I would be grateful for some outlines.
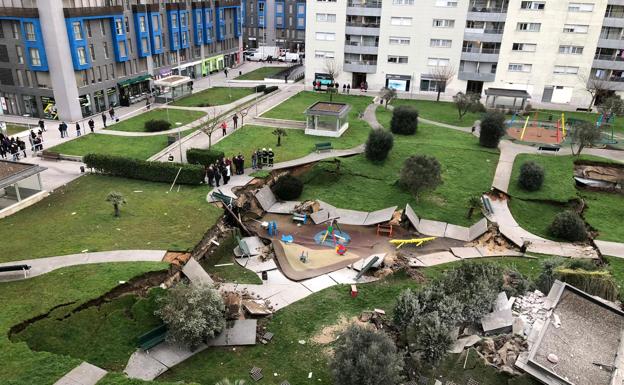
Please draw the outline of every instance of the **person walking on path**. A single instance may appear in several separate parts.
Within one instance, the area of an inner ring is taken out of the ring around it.
[[[226,68],[224,68],[224,73],[226,78],[228,78],[228,69]]]
[[[94,128],[95,124],[93,120],[94,119],[90,119],[88,122],[89,130],[90,128],[91,133],[94,133]]]
[[[238,115],[235,113],[232,118],[233,122],[233,128],[234,130],[238,128]]]
[[[350,84],[347,84],[347,94],[350,94],[350,90],[351,88]]]
[[[257,167],[257,153],[258,152],[254,151],[251,156],[252,168],[254,171]]]
[[[16,143],[18,147],[20,151],[21,150],[23,154],[24,159],[25,158],[27,157],[26,148],[26,143],[19,138],[18,138],[16,142]]]
[[[227,124],[224,120],[221,125],[222,132],[222,136],[225,137],[227,133]]]
[[[149,111],[151,107],[151,103],[150,98],[148,95],[146,98],[146,110],[148,110]]]
[[[216,186],[217,187],[221,186],[219,184],[221,177],[220,169],[218,164],[216,162],[213,166],[214,173],[214,177]]]
[[[38,125],[41,130],[41,131],[45,132],[46,131],[45,126],[45,124],[43,120],[41,118],[38,122]]]
[[[107,118],[105,113],[103,112],[101,116],[102,118],[104,128],[108,127],[107,126]]]
[[[114,122],[116,121],[115,116],[115,112],[113,107],[111,105],[111,108],[109,110],[109,114],[112,121]]]
[[[214,179],[214,174],[211,164],[210,166],[206,167],[206,179],[208,184],[209,184],[212,188]]]
[[[239,175],[243,175],[244,173],[244,161],[245,159],[243,155],[239,153]]]
[[[77,137],[81,136],[81,127],[79,123],[80,122],[76,122],[75,129],[76,127],[76,135]]]

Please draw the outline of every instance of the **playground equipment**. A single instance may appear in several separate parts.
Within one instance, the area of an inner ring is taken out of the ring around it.
[[[316,234],[314,238],[317,244],[323,245],[331,247],[335,247],[338,245],[347,245],[350,241],[350,236],[346,233],[341,230],[339,225],[335,218],[330,218],[329,220],[327,229]]]
[[[304,251],[302,251],[300,257],[299,255],[299,260],[303,263],[307,263],[307,262],[309,258],[309,253]]]
[[[339,255],[343,255],[345,254],[347,250],[346,247],[340,244],[338,244],[335,249],[337,254]]]
[[[267,229],[269,237],[270,236],[276,236],[278,231],[277,228],[277,222],[275,221],[269,221],[268,224]]]
[[[389,242],[396,246],[396,250],[407,244],[413,244],[418,247],[425,243],[433,240],[437,238],[435,237],[427,237],[425,238],[420,238],[397,240],[390,240]]]
[[[292,218],[294,222],[301,222],[301,224],[306,224],[307,222],[308,215],[306,214],[293,213],[293,218]]]
[[[377,236],[379,236],[381,234],[388,234],[388,237],[392,237],[393,231],[393,226],[390,224],[385,225],[383,224],[378,224],[377,229]]]

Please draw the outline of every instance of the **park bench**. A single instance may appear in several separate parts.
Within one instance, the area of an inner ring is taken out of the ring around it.
[[[331,143],[329,142],[323,142],[321,143],[316,143],[315,146],[315,150],[317,153],[323,151],[328,151],[333,149],[333,147]]]
[[[41,152],[41,158],[48,160],[61,160],[61,154],[59,153],[45,150]]]
[[[16,265],[0,266],[0,272],[9,272],[22,271],[24,274],[25,279],[27,275],[27,272],[31,269],[31,265],[21,264],[20,265]]]
[[[488,213],[491,215],[495,214],[494,213],[494,211],[491,205],[489,198],[482,196],[481,200],[482,198],[483,205],[487,212]]]
[[[591,112],[591,108],[576,108],[576,111],[583,112]]]
[[[159,344],[165,340],[167,332],[167,325],[163,324],[159,326],[138,337],[138,347],[144,351],[149,349]]]
[[[560,148],[561,147],[555,146],[539,146],[538,149],[538,153],[544,152],[557,154],[559,152]]]

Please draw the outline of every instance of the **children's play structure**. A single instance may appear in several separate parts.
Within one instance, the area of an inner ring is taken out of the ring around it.
[[[349,235],[341,230],[336,218],[331,218],[327,221],[328,225],[326,230],[320,232],[315,235],[314,239],[317,244],[330,247],[335,248],[340,245],[344,247],[349,243],[351,239]]]

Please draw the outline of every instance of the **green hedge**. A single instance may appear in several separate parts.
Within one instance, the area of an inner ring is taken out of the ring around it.
[[[83,157],[83,161],[86,166],[103,174],[155,182],[159,182],[172,183],[174,180],[180,168],[182,168],[176,183],[180,184],[197,185],[203,182],[205,173],[203,167],[198,165],[184,164],[168,162],[153,162],[123,157],[98,154],[88,154]]]
[[[271,87],[266,87],[263,91],[265,95],[275,91],[278,89],[278,86],[269,86]]]
[[[171,127],[171,123],[165,120],[149,120],[145,122],[144,127],[145,131],[150,132],[157,132],[169,130]]]
[[[196,164],[206,166],[214,163],[218,160],[224,157],[224,152],[211,149],[203,149],[191,148],[186,151],[186,155],[188,163],[192,164]]]
[[[267,87],[265,87],[267,86],[263,84],[261,85],[257,85],[255,88],[255,92],[264,92]]]

